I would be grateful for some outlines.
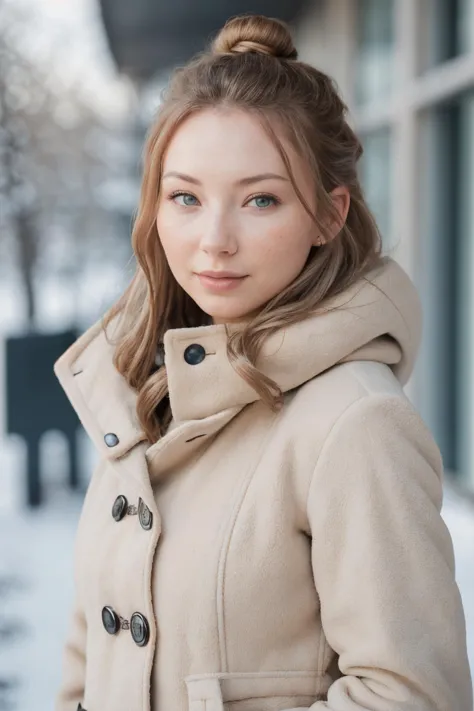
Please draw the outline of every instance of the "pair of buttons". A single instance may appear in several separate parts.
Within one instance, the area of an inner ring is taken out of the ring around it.
[[[190,365],[196,365],[201,363],[206,357],[206,352],[204,348],[201,344],[191,344],[184,350],[184,360]],[[104,437],[105,444],[110,448],[116,447],[119,443],[119,437],[114,433],[107,433]],[[158,368],[164,365],[164,349],[163,344],[159,344],[156,355],[155,362]]]
[[[138,515],[139,521],[142,528],[147,531],[151,529],[153,524],[153,514],[140,497],[138,500],[138,507],[134,506],[129,506],[127,498],[123,495],[119,495],[115,500],[112,509],[112,516],[116,522],[120,522],[126,515]]]
[[[110,635],[116,635],[120,629],[130,629],[132,637],[137,646],[142,647],[147,645],[150,634],[148,621],[142,613],[137,612],[133,613],[129,622],[120,618],[113,608],[109,606],[105,606],[102,610],[102,622],[105,629]]]
[[[201,344],[191,344],[184,350],[184,360],[190,365],[196,365],[202,362],[206,356],[206,352],[204,348]],[[165,361],[164,350],[164,346],[160,343],[157,348],[155,359],[155,363],[158,368],[162,367]],[[105,442],[108,447],[116,447],[119,443],[119,439],[115,433],[107,433],[104,437]]]

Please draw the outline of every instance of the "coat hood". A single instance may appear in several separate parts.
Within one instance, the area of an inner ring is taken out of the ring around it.
[[[256,365],[264,374],[276,382],[283,392],[296,388],[337,364],[353,360],[369,360],[388,364],[403,386],[412,373],[419,346],[421,333],[421,308],[415,287],[403,269],[392,259],[384,258],[378,267],[332,301],[320,312],[274,334],[264,343]],[[136,395],[113,365],[114,346],[107,341],[99,321],[75,342],[55,363],[55,372],[84,426],[103,454],[109,458],[118,458],[145,438],[136,415]],[[168,330],[164,337],[165,363],[167,369],[171,409],[175,423],[212,417],[218,413],[234,409],[236,413],[246,405],[259,399],[258,394],[235,372],[226,355],[227,336],[224,324]],[[183,358],[187,347],[197,343],[205,349],[205,357],[199,364],[191,365]],[[112,449],[103,443],[106,433],[116,433],[120,444]]]

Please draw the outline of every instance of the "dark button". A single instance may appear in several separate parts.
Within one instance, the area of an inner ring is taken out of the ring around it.
[[[145,616],[140,613],[134,612],[131,618],[130,624],[132,637],[136,644],[141,647],[146,646],[149,640],[149,626]]]
[[[105,444],[109,447],[113,447],[119,444],[119,439],[116,434],[112,433],[107,433],[104,437]]]
[[[109,634],[113,635],[117,633],[120,628],[120,621],[119,617],[115,611],[109,606],[105,606],[102,610],[102,619],[103,625],[105,629]]]
[[[149,530],[152,528],[153,520],[153,514],[141,498],[139,498],[138,505],[138,512],[140,524],[144,530]]]
[[[83,706],[79,702],[77,709],[77,711],[86,711]]]
[[[185,349],[184,354],[184,358],[187,363],[191,365],[196,365],[202,362],[205,358],[206,354],[205,350],[203,346],[199,344],[191,344]]]
[[[128,502],[125,496],[119,495],[115,500],[112,509],[112,515],[116,522],[118,522],[122,520],[126,514],[128,506]]]

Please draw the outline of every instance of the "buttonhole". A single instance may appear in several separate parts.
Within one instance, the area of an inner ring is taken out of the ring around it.
[[[198,438],[206,436],[206,434],[205,433],[196,436],[190,439],[186,440],[186,444],[187,443],[191,442]]]
[[[81,371],[78,371],[74,373],[73,372],[73,376],[76,376],[82,373],[83,371],[84,370],[79,370]]]

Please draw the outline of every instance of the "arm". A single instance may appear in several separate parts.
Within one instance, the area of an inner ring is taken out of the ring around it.
[[[64,648],[63,657],[61,685],[56,698],[55,711],[76,711],[78,704],[83,702],[85,685],[86,657],[87,623],[81,594],[80,575],[78,563],[80,556],[81,534],[95,488],[105,462],[100,462],[94,473],[88,488],[83,505],[77,529],[74,554],[75,560],[75,600],[70,619],[68,635]]]
[[[84,613],[79,602],[76,600],[71,616],[69,632],[63,655],[63,674],[61,686],[56,699],[56,711],[76,711],[79,703],[83,701],[86,659],[85,651],[86,647],[87,626]]]
[[[329,687],[327,701],[318,701],[311,707],[312,711],[472,711],[472,683],[467,656],[465,620],[459,591],[455,581],[455,564],[451,536],[440,514],[442,499],[442,463],[438,450],[426,428],[408,402],[396,397],[367,396],[350,407],[335,425],[326,442],[314,472],[308,499],[308,513],[312,534],[312,563],[316,587],[321,601],[322,624],[329,645],[339,656],[339,666],[343,676]]]

